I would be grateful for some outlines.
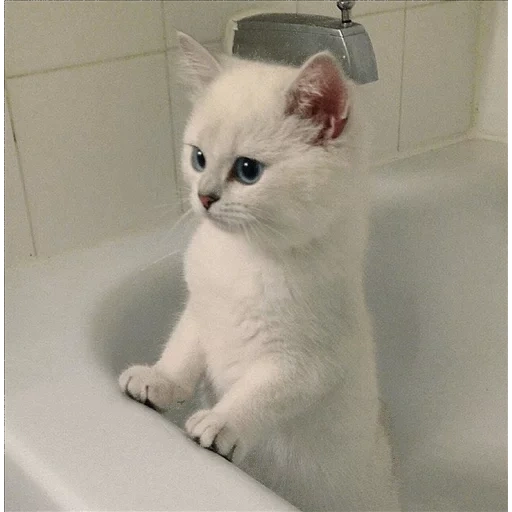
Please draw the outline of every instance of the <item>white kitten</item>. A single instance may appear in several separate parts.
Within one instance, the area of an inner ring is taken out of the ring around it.
[[[209,408],[197,412],[186,422],[186,431],[204,447],[213,448],[302,510],[399,510],[388,440],[380,420],[373,340],[363,292],[363,261],[367,236],[367,209],[363,139],[366,130],[359,120],[353,85],[343,77],[334,59],[327,52],[314,55],[300,69],[228,58],[222,65],[195,41],[181,33],[179,37],[189,83],[197,99],[184,136],[183,171],[190,186],[192,207],[202,219],[185,255],[185,274],[190,294],[187,305],[162,355],[154,367],[134,366],[120,376],[120,386],[133,398],[162,409],[191,396],[202,376],[209,384],[214,396]]]

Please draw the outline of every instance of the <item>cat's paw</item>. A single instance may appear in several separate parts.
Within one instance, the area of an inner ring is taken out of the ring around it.
[[[184,390],[171,381],[154,367],[140,365],[136,365],[129,368],[122,373],[119,378],[119,384],[123,392],[133,399],[159,411],[167,409],[174,404],[183,402],[186,398]]]
[[[185,428],[189,436],[201,446],[215,452],[236,464],[240,462],[244,457],[247,451],[246,443],[243,442],[240,435],[228,419],[212,410],[199,410],[186,421]]]

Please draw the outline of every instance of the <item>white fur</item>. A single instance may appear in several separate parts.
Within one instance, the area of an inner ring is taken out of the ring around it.
[[[185,311],[155,367],[133,367],[121,375],[120,386],[135,398],[163,408],[192,394],[203,374],[215,397],[209,407],[189,417],[185,430],[203,446],[212,447],[302,510],[399,510],[388,440],[380,420],[373,340],[363,292],[363,261],[367,235],[367,210],[364,152],[364,127],[360,122],[354,88],[350,86],[350,118],[340,138],[322,145],[310,144],[316,129],[309,120],[283,114],[288,90],[298,75],[298,69],[233,59],[206,85],[195,105],[186,130],[182,167],[190,188],[191,205],[203,219],[185,255],[185,274],[190,294]],[[261,180],[249,187],[227,178],[237,156],[247,156],[267,164]],[[198,174],[190,165],[191,144],[201,148],[207,159],[206,171]],[[206,212],[196,194],[214,192],[222,197]],[[205,61],[201,51],[203,77]]]

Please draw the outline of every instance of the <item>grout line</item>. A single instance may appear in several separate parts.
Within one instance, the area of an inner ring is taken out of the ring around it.
[[[404,75],[405,59],[406,39],[407,17],[407,9],[403,9],[403,25],[402,48],[401,70],[400,75],[400,84],[398,114],[399,117],[398,122],[398,133],[397,146],[396,148],[399,153],[400,149],[400,145],[402,129],[403,96],[404,86]]]
[[[364,22],[364,18],[374,16],[379,16],[385,14],[396,13],[407,10],[405,6],[401,7],[395,7],[388,9],[380,11],[371,12],[367,12],[362,14],[354,14],[354,20],[352,21],[363,20]],[[373,1],[387,1],[385,0],[370,0]]]
[[[426,8],[430,6],[443,3],[445,0],[425,1],[421,0],[406,0],[405,7],[406,10],[414,9],[419,8]]]
[[[85,68],[97,65],[122,61],[126,61],[148,56],[152,56],[166,53],[166,49],[159,49],[141,53],[103,59],[101,60],[55,67],[43,70],[34,71],[10,75],[6,75],[6,80],[22,78],[30,76],[37,76],[65,70],[72,70]]]
[[[166,48],[165,53],[165,70],[167,87],[168,101],[168,107],[170,115],[171,131],[171,136],[173,151],[173,176],[174,180],[175,194],[179,204],[180,213],[184,211],[182,194],[178,174],[178,155],[176,139],[177,131],[173,112],[172,97],[171,76],[169,66],[169,52],[173,50],[167,49],[167,29],[165,19],[164,0],[161,0],[160,4],[161,6],[161,14],[163,30],[164,47]]]
[[[361,14],[359,13],[353,13],[353,21],[357,22],[360,20],[364,20],[364,18],[374,16],[378,16],[384,14],[395,13],[406,10],[406,5],[402,6],[390,7],[389,9],[365,12]],[[381,1],[387,1],[385,0],[365,0],[370,1],[376,2]],[[300,14],[299,11],[299,6],[297,2],[297,7],[296,12]],[[311,1],[321,2],[322,0],[315,0]],[[415,8],[419,6],[411,6],[411,8]],[[324,2],[329,0],[323,0]],[[311,14],[317,14],[316,12]],[[412,0],[406,0],[409,1],[414,1]],[[332,17],[337,17],[335,16],[329,16]],[[421,7],[426,7],[422,5]],[[308,0],[301,0],[306,1]]]
[[[394,7],[391,9],[386,9],[385,11],[381,11],[365,12],[364,14],[360,14],[354,13],[354,21],[366,18],[368,16],[378,16],[379,14],[383,14],[396,13],[400,11],[410,11],[416,9],[423,9],[426,7],[430,7],[435,4],[440,4],[442,0],[433,0],[427,4],[415,5],[410,5],[407,1],[403,7]],[[387,0],[380,0],[384,2]]]
[[[485,24],[486,20],[485,15],[489,13],[484,12],[484,5],[482,2],[479,6],[479,11],[477,14],[477,26],[474,51],[475,59],[473,73],[473,83],[471,109],[470,130],[476,128],[479,117],[480,103],[480,96],[482,85],[482,80],[485,67],[483,57],[484,43],[488,41],[486,37]]]
[[[20,153],[18,140],[17,140],[14,122],[14,115],[9,96],[8,91],[6,86],[4,86],[5,103],[8,111],[15,149],[15,153],[18,165],[18,169],[20,177],[22,189],[23,201],[25,206],[31,241],[33,254],[29,255],[37,259],[38,254],[31,210],[28,198],[27,190]]]
[[[464,142],[465,141],[475,139],[483,139],[490,140],[489,138],[479,134],[475,134],[468,132],[455,134],[444,137],[437,137],[421,144],[405,149],[398,153],[374,159],[370,161],[370,168],[377,168],[416,156]]]

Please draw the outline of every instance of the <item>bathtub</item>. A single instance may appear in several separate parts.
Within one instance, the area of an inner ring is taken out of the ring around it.
[[[131,363],[156,360],[186,296],[180,273],[180,253],[188,236],[187,226],[176,230],[162,229],[113,241],[94,248],[7,270],[5,278],[5,391],[5,509],[10,510],[289,510],[295,509],[222,458],[199,447],[185,437],[180,427],[194,403],[163,416],[123,396],[116,385],[119,372]],[[367,263],[367,297],[373,315],[382,395],[391,419],[391,429],[404,510],[503,510],[507,509],[506,478],[506,146],[496,142],[471,140],[375,168],[372,172],[373,204],[371,240]]]

